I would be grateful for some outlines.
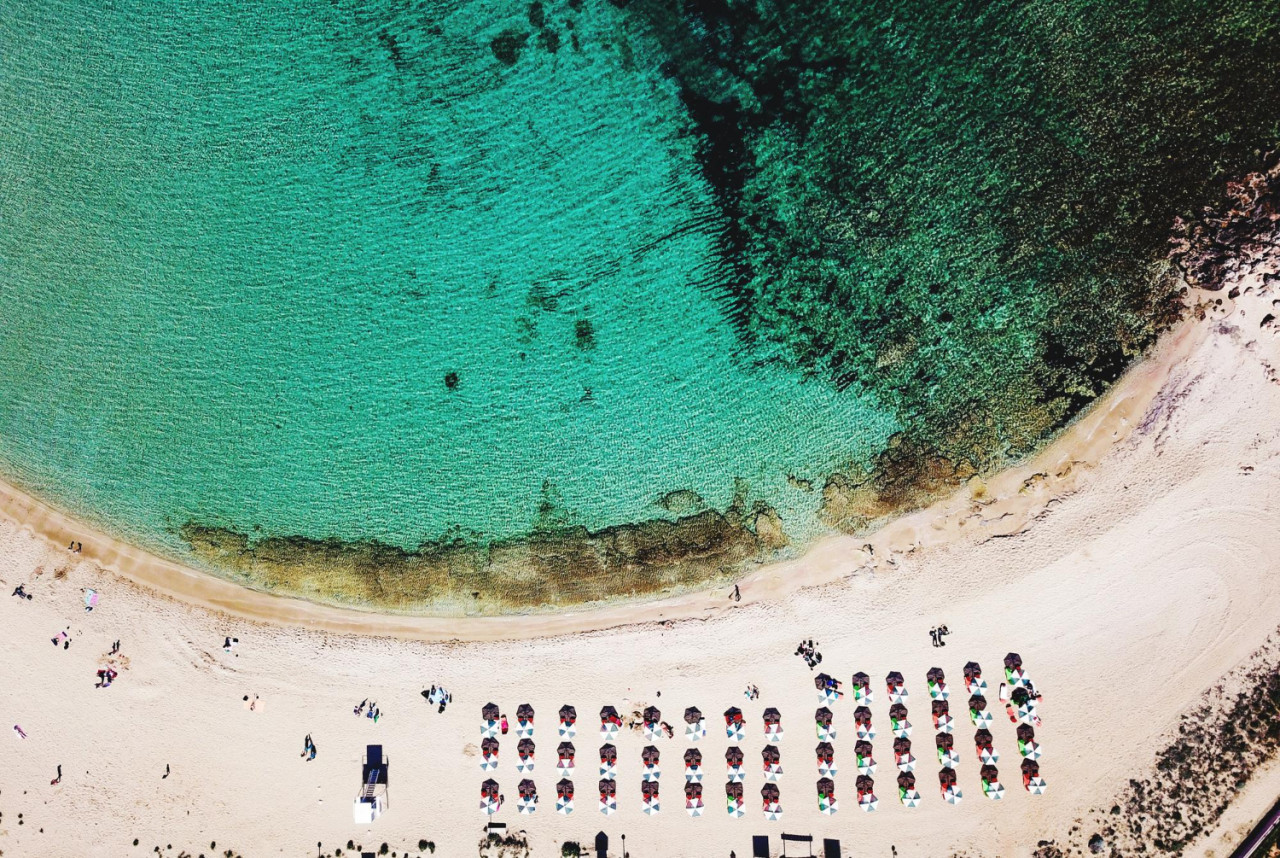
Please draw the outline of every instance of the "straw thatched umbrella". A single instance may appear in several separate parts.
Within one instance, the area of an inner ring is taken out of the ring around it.
[[[1029,742],[1034,741],[1034,728],[1028,724],[1019,724],[1016,729],[1016,736],[1018,741],[1023,742]]]
[[[980,778],[988,783],[993,783],[998,782],[998,769],[993,765],[983,765],[980,769]]]
[[[523,758],[529,758],[534,756],[536,748],[535,742],[531,739],[525,738],[519,741],[517,747],[518,754]]]
[[[739,782],[727,782],[725,786],[727,798],[741,801],[744,793],[743,784]]]
[[[769,745],[762,748],[762,760],[766,766],[779,763],[780,761],[780,752],[777,746],[773,745]]]
[[[724,712],[726,724],[741,724],[743,719],[741,710],[737,707],[731,707]]]
[[[559,711],[559,719],[562,724],[574,724],[576,721],[576,708],[570,705],[564,705]]]
[[[856,724],[866,726],[871,724],[871,712],[869,708],[864,706],[860,706],[855,709],[854,714],[854,720]]]
[[[874,781],[872,777],[865,775],[859,775],[856,779],[855,783],[857,793],[861,796],[865,794],[870,794],[874,792]]]
[[[499,795],[499,786],[495,779],[490,778],[485,780],[481,786],[481,794],[483,798],[490,798],[496,800]]]
[[[616,764],[617,758],[617,754],[616,747],[611,744],[606,744],[600,747],[600,759],[602,765],[609,765]]]
[[[602,801],[610,797],[616,796],[616,782],[612,780],[604,779],[599,781],[599,791]]]
[[[703,786],[701,783],[687,782],[684,789],[686,800],[702,800]]]
[[[939,783],[942,790],[945,790],[956,785],[957,779],[955,770],[951,768],[943,768],[939,770]]]
[[[780,789],[775,783],[767,783],[762,786],[760,793],[766,803],[778,803],[780,799]]]
[[[824,673],[818,673],[814,678],[814,683],[817,690],[824,691],[833,686],[832,677]]]
[[[646,803],[649,803],[659,799],[659,793],[660,789],[658,781],[643,781],[641,787],[642,796]]]
[[[897,777],[897,783],[900,789],[911,791],[915,789],[916,781],[914,773],[910,772],[901,772]]]
[[[975,732],[975,746],[978,748],[991,748],[993,745],[993,737],[990,731],[985,729],[980,729]]]
[[[573,760],[575,756],[576,752],[575,746],[570,742],[561,742],[557,749],[557,755],[559,759],[566,760]]]
[[[905,682],[903,675],[897,671],[891,671],[886,676],[886,685],[890,692],[895,688],[903,686]]]
[[[975,694],[970,697],[969,702],[969,707],[970,711],[976,713],[986,711],[987,707],[987,701],[985,697],[979,694]]]
[[[574,796],[574,782],[568,779],[562,779],[556,784],[557,797],[566,800],[572,800]]]
[[[643,718],[645,722],[652,723],[660,721],[661,717],[661,712],[656,706],[647,706],[643,712]]]
[[[700,766],[702,762],[702,752],[696,748],[689,748],[684,754],[683,758],[686,766]]]
[[[499,742],[497,738],[491,737],[484,737],[481,742],[481,751],[483,756],[488,756],[499,753]]]
[[[532,721],[534,718],[534,709],[529,703],[519,704],[516,711],[517,713],[517,719],[523,721]]]
[[[854,746],[856,756],[860,758],[868,758],[872,756],[873,751],[873,747],[870,742],[863,740],[856,741]]]
[[[819,779],[816,784],[817,788],[817,793],[820,798],[825,797],[829,798],[834,796],[835,785],[832,779],[824,777]]]
[[[684,719],[686,724],[695,725],[699,723],[703,718],[702,714],[698,708],[694,707],[688,707],[684,713]]]
[[[1026,688],[1022,687],[1017,687],[1012,690],[1010,697],[1014,704],[1021,707],[1027,705],[1030,699],[1030,695]]]
[[[857,672],[852,675],[851,682],[851,687],[856,688],[869,689],[870,683],[868,674],[864,672]]]
[[[742,766],[744,759],[744,755],[740,747],[735,746],[731,746],[726,750],[725,757],[727,765],[732,766]]]
[[[833,745],[829,742],[820,742],[816,747],[815,751],[818,763],[831,762],[834,756],[834,750]]]
[[[945,675],[943,670],[938,667],[933,667],[928,670],[926,675],[927,681],[931,682],[940,683],[945,682]]]
[[[765,708],[763,715],[763,720],[766,725],[779,724],[781,716],[780,711],[774,707]]]
[[[650,745],[643,748],[641,756],[643,762],[646,766],[659,764],[660,754],[658,750],[655,746]]]
[[[908,709],[903,703],[895,703],[889,708],[889,713],[891,720],[899,721],[907,719]]]
[[[952,734],[940,732],[935,737],[936,746],[939,750],[949,752],[954,748],[954,738]]]
[[[931,713],[934,718],[944,716],[949,714],[949,703],[945,700],[935,700],[931,702]]]
[[[1024,778],[1039,777],[1039,766],[1036,760],[1029,758],[1024,758],[1021,763],[1021,771]]]
[[[911,743],[910,739],[901,737],[895,739],[893,743],[893,750],[896,755],[900,756],[904,754],[909,754],[911,749]]]
[[[833,714],[829,708],[825,707],[819,707],[815,713],[815,720],[817,725],[824,727],[830,727],[832,722]]]
[[[600,710],[600,716],[602,723],[621,724],[621,719],[615,707],[607,705]]]
[[[482,719],[488,721],[497,721],[500,717],[500,710],[496,703],[487,703],[482,708]]]
[[[521,798],[531,798],[536,797],[537,793],[536,786],[533,780],[529,779],[524,779],[519,782],[518,788],[518,792]]]
[[[1020,670],[1022,667],[1022,660],[1019,654],[1011,652],[1006,655],[1004,659],[1004,665],[1006,669],[1013,670]]]
[[[963,675],[967,681],[980,679],[982,671],[978,662],[971,661],[966,663],[963,669]]]

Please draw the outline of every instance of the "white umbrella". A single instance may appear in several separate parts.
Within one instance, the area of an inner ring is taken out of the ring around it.
[[[557,764],[557,772],[560,777],[565,778],[569,778],[573,775],[575,768],[573,764],[566,761],[565,764]]]
[[[646,802],[644,806],[644,813],[648,815],[657,814],[660,810],[660,803],[656,800],[652,802]]]
[[[487,721],[482,724],[481,733],[482,731],[482,738],[497,737],[499,734],[500,729],[498,721]]]
[[[1036,778],[1031,778],[1028,784],[1028,791],[1036,795],[1040,795],[1044,793],[1047,787],[1047,785],[1043,778],[1035,777]]]
[[[976,712],[973,719],[976,727],[983,729],[989,728],[993,722],[993,716],[991,712],[987,711]]]
[[[643,781],[647,782],[658,781],[660,778],[660,768],[656,765],[645,766],[642,776]]]
[[[561,723],[559,727],[559,736],[565,738],[573,738],[576,734],[576,724],[569,724]]]
[[[948,700],[950,695],[949,690],[945,683],[941,682],[930,682],[929,688],[931,699],[935,699]]]
[[[780,803],[771,803],[765,807],[765,814],[767,820],[774,821],[779,820],[782,814],[782,809]]]
[[[956,787],[949,787],[946,792],[945,797],[946,802],[953,805],[958,805],[962,799],[962,791]]]
[[[606,801],[600,801],[600,812],[607,816],[611,815],[616,812],[617,808],[616,798],[611,798]]]
[[[770,782],[776,782],[783,775],[783,770],[780,763],[776,763],[766,766],[765,771],[766,780]]]
[[[869,758],[864,764],[858,766],[858,770],[861,775],[869,775],[874,773],[877,769],[877,764],[873,758]]]
[[[599,774],[601,778],[612,780],[616,778],[616,764],[602,763],[600,767]]]
[[[497,802],[484,798],[486,799],[481,799],[480,806],[481,812],[487,815],[491,815],[497,812]]]
[[[780,725],[772,724],[766,726],[765,734],[768,741],[774,743],[780,742],[783,737],[783,732]]]
[[[655,723],[650,724],[646,723],[644,726],[644,735],[647,740],[654,741],[662,737],[662,730],[659,724]]]
[[[602,739],[609,741],[612,741],[616,739],[618,732],[618,726],[610,722],[607,722],[602,725],[600,733]]]
[[[517,725],[516,735],[522,737],[532,737],[534,729],[533,721],[519,721]]]
[[[483,771],[491,771],[496,769],[498,765],[498,761],[496,757],[483,757],[480,766]]]
[[[909,790],[902,793],[900,797],[902,804],[908,807],[913,808],[919,805],[921,798],[920,793],[915,790]]]
[[[703,810],[703,803],[701,799],[694,799],[686,802],[686,810],[691,817],[701,817]]]
[[[835,739],[837,734],[834,724],[829,728],[819,725],[817,727],[817,736],[820,741],[831,741]]]
[[[1041,759],[1042,754],[1042,749],[1040,744],[1033,741],[1030,741],[1023,744],[1021,751],[1023,756],[1035,760]]]
[[[522,814],[533,814],[536,810],[536,799],[525,799],[521,798],[518,803],[518,811]]]
[[[912,726],[908,720],[904,719],[895,723],[892,731],[896,737],[903,738],[909,738],[911,733]]]
[[[989,750],[984,748],[979,754],[981,762],[984,764],[989,764],[993,765],[999,762],[999,753],[993,748]]]
[[[517,770],[522,773],[532,772],[534,769],[534,760],[531,758],[519,760],[517,764]]]
[[[557,799],[556,808],[557,812],[563,815],[568,815],[572,813],[574,809],[574,803],[572,799],[559,798]]]
[[[695,724],[690,724],[686,726],[685,734],[688,740],[692,742],[697,741],[705,737],[706,733],[706,723],[704,718]]]
[[[1005,791],[1004,787],[997,782],[990,785],[986,790],[986,794],[989,799],[995,800],[999,800],[1003,799]]]
[[[954,718],[948,714],[939,716],[936,726],[939,732],[951,734],[954,729]]]
[[[838,767],[834,761],[829,764],[825,762],[819,764],[818,769],[820,776],[833,777],[838,773]]]
[[[854,688],[854,703],[861,705],[870,705],[873,701],[874,694],[869,688],[865,690],[861,688]]]
[[[874,728],[867,728],[859,725],[857,729],[857,738],[869,741],[874,739],[876,734]]]
[[[838,801],[832,798],[829,802],[820,800],[819,805],[820,812],[826,815],[831,815],[838,812]]]
[[[940,765],[945,768],[956,768],[960,763],[959,753],[954,750],[943,753],[940,759]]]
[[[743,729],[739,726],[732,724],[726,725],[726,735],[729,740],[734,741],[742,741],[745,735]]]
[[[897,761],[897,767],[902,772],[910,772],[914,770],[916,765],[916,758],[908,752],[900,756]]]
[[[966,680],[966,690],[971,695],[980,694],[988,688],[986,681],[980,678],[976,680]]]
[[[840,699],[840,695],[838,691],[828,689],[824,689],[818,692],[818,699],[820,704],[829,706],[835,703]]]
[[[702,782],[702,770],[701,766],[687,766],[685,770],[685,777],[687,782]]]
[[[860,808],[865,812],[870,812],[875,811],[878,807],[878,799],[873,796],[867,796],[859,801]]]
[[[744,816],[745,812],[742,806],[742,802],[737,800],[730,800],[727,804],[727,813],[733,818],[740,818]]]
[[[741,766],[734,766],[728,768],[728,779],[730,783],[742,783],[745,778],[745,774]]]

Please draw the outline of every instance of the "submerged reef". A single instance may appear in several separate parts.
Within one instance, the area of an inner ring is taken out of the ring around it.
[[[835,476],[827,486],[827,520],[849,529],[1026,454],[1096,398],[1179,316],[1181,277],[1165,258],[1170,226],[1220,195],[1225,180],[1257,167],[1262,151],[1280,141],[1279,17],[1271,0],[1160,0],[1139,4],[1014,0],[901,2],[834,0],[618,0],[661,45],[697,137],[701,166],[728,221],[720,247],[726,278],[714,287],[752,358],[784,362],[838,386],[867,391],[896,412],[905,430],[871,474]]]
[[[353,542],[299,537],[270,537],[258,539],[229,528],[187,522],[179,533],[200,560],[250,586],[340,605],[398,611],[469,614],[491,614],[561,607],[619,597],[642,597],[704,585],[733,575],[744,562],[765,559],[788,541],[776,512],[759,502],[748,507],[740,494],[724,513],[710,509],[672,521],[660,519],[611,527],[593,532],[581,527],[542,527],[526,538],[485,543],[459,536],[426,543],[411,551],[376,541]]]

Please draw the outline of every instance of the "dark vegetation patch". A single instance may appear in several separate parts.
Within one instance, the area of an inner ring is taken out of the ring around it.
[[[506,66],[514,66],[519,59],[520,53],[528,38],[528,34],[517,29],[506,29],[493,38],[490,43],[491,50],[495,58],[502,64]]]

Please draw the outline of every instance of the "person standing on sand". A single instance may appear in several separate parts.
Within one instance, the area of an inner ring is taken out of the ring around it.
[[[167,779],[170,774],[170,767],[167,763],[164,775],[163,774],[162,779]]]
[[[24,739],[28,738],[26,734],[18,724],[13,725],[13,729],[15,733],[19,738]]]
[[[61,764],[57,764],[57,777],[51,781],[51,785],[55,785],[59,784],[62,778]]]
[[[509,727],[507,718],[504,713],[501,715],[500,730],[502,735],[506,735]]]

